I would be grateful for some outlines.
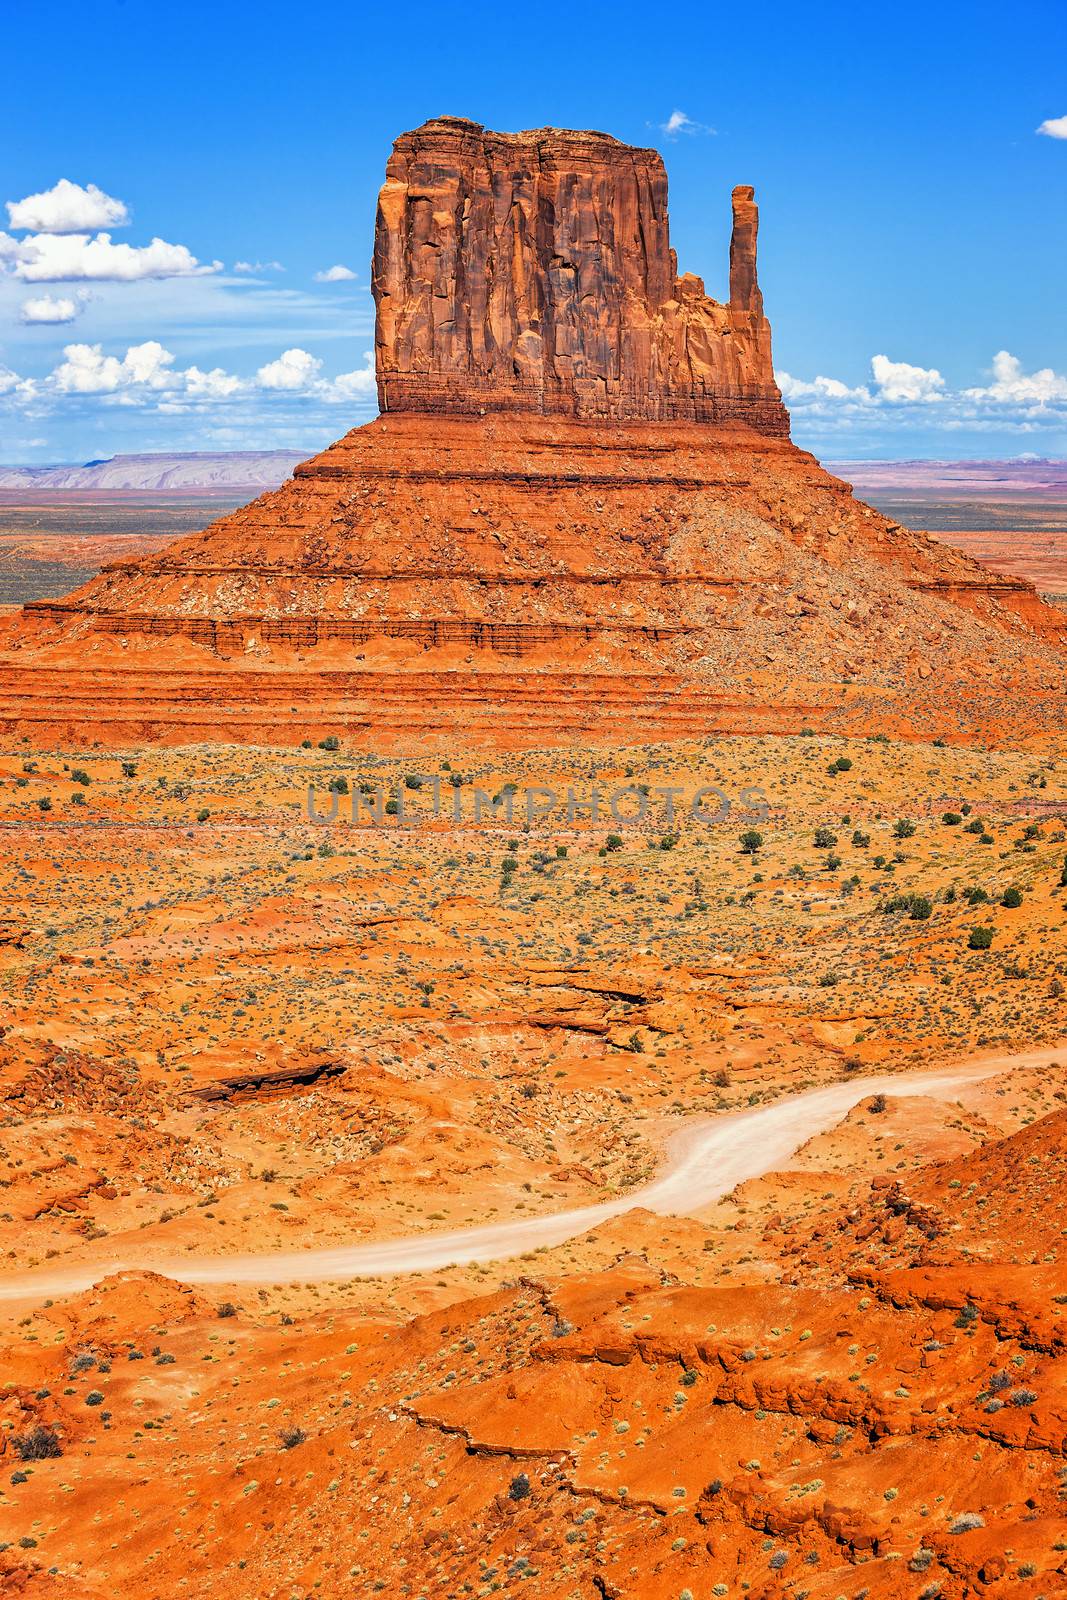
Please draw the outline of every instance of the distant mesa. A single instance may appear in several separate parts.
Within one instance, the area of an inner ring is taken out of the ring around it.
[[[287,483],[151,556],[113,564],[65,600],[30,602],[0,635],[0,731],[46,741],[227,740],[292,743],[328,732],[368,749],[620,744],[739,731],[836,731],[1038,742],[1063,726],[1065,614],[1043,604],[1028,581],[998,574],[870,509],[789,439],[756,272],[757,212],[752,188],[734,188],[728,301],[710,299],[699,278],[679,274],[669,238],[666,179],[660,155],[591,131],[492,132],[462,118],[439,117],[396,140],[379,200],[372,272],[380,416],[296,468]],[[123,472],[118,459],[80,472]]]
[[[257,452],[208,452],[127,454],[87,462],[78,466],[0,467],[0,493],[9,499],[15,491],[42,496],[70,490],[82,494],[164,492],[168,494],[246,492],[274,488],[288,476],[302,457],[299,452],[265,451]]]

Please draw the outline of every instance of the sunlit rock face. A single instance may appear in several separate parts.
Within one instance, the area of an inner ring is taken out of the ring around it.
[[[508,410],[595,419],[743,421],[767,435],[788,436],[788,417],[773,377],[770,338],[756,276],[757,211],[750,186],[734,189],[729,303],[709,299],[699,277],[679,275],[669,236],[666,173],[659,153],[626,145],[606,134],[550,129],[500,135],[462,118],[437,118],[396,139],[379,199],[373,277],[377,314],[377,369],[381,409],[471,413]]]

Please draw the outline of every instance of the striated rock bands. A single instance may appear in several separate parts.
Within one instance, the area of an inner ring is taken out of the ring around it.
[[[745,421],[763,433],[788,437],[788,419],[772,372],[770,334],[756,277],[757,211],[750,186],[735,188],[729,304],[709,299],[699,277],[679,276],[669,240],[666,173],[657,151],[630,147],[605,134],[548,129],[511,135],[489,132],[474,122],[448,117],[433,120],[396,140],[379,200],[373,265],[379,398],[382,412],[514,410],[600,419]]]

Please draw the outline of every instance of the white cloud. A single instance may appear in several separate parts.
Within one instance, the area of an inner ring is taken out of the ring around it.
[[[168,388],[177,381],[177,375],[170,370],[175,357],[156,341],[147,341],[140,345],[130,347],[122,359],[104,355],[101,345],[71,344],[64,347],[64,362],[57,367],[51,377],[52,384],[58,392],[68,394],[113,394],[123,390],[140,387],[155,390]]]
[[[880,398],[892,402],[905,402],[926,403],[940,400],[945,386],[943,377],[937,369],[926,369],[903,362],[894,362],[884,355],[876,355],[871,358],[871,367]]]
[[[284,351],[280,357],[257,369],[256,380],[260,387],[275,390],[298,391],[309,389],[316,379],[322,365],[322,361],[297,347]]]
[[[230,397],[247,387],[245,381],[217,367],[206,372],[193,365],[182,374],[186,393],[196,399],[222,399]]]
[[[865,387],[850,388],[841,381],[819,375],[810,382],[797,379],[785,371],[779,371],[775,375],[784,400],[788,403],[825,400],[834,401],[852,400],[859,404],[871,403],[871,394]]]
[[[314,273],[314,281],[320,283],[327,283],[353,281],[358,275],[345,265],[337,264],[327,269]]]
[[[1058,374],[1051,368],[1045,368],[1028,375],[1023,372],[1020,360],[1006,351],[1000,351],[994,356],[992,366],[993,383],[986,387],[971,388],[964,391],[965,397],[979,402],[1010,403],[1039,407],[1067,401],[1067,376]]]
[[[45,295],[24,300],[20,308],[20,320],[26,324],[37,324],[58,325],[73,322],[82,309],[82,305],[72,298]]]
[[[666,122],[658,124],[659,129],[667,138],[674,139],[679,135],[714,134],[716,130],[712,127],[689,117],[684,111],[676,108],[671,113]]]
[[[373,352],[369,350],[364,353],[364,367],[339,375],[332,380],[324,380],[317,386],[322,398],[339,402],[363,396],[376,395],[376,376]]]
[[[1036,130],[1037,134],[1049,137],[1058,140],[1067,140],[1067,115],[1061,117],[1044,120]]]
[[[11,262],[15,277],[25,282],[130,281],[204,275],[219,271],[223,263],[201,264],[185,246],[169,244],[156,236],[149,245],[139,247],[112,243],[109,233],[60,235],[40,233],[16,240],[0,232],[0,260]]]
[[[239,260],[233,263],[233,272],[244,275],[255,275],[269,272],[280,273],[285,271],[284,266],[276,260],[266,262]]]
[[[175,366],[175,356],[155,339],[128,346],[123,356],[106,353],[103,344],[71,343],[63,348],[63,360],[44,379],[24,379],[6,367],[0,367],[0,395],[19,402],[55,403],[65,398],[96,397],[103,403],[145,407],[168,413],[187,411],[243,396],[247,405],[251,396],[273,394],[279,406],[287,399],[303,406],[312,403],[335,405],[374,401],[375,375],[373,350],[364,352],[364,366],[331,378],[321,377],[322,360],[299,348],[291,348],[259,368],[253,378],[240,377],[218,366],[206,371],[195,364],[183,369]]]
[[[91,182],[84,188],[64,178],[59,180],[52,188],[16,201],[6,201],[10,227],[42,233],[61,234],[81,232],[101,228],[127,225],[130,219],[125,203],[108,195]]]
[[[853,388],[836,379],[819,376],[812,381],[798,380],[787,372],[776,373],[785,401],[790,406],[799,430],[810,440],[865,436],[883,442],[892,434],[929,436],[932,430],[951,435],[997,433],[1001,435],[1050,432],[1055,441],[1067,437],[1067,376],[1047,367],[1031,373],[1024,372],[1018,358],[1003,350],[992,359],[990,383],[981,387],[949,389],[940,372],[879,356],[872,358],[873,385]]]

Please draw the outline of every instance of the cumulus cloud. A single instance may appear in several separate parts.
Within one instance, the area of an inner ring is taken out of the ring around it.
[[[313,383],[322,367],[322,361],[297,347],[284,351],[279,358],[259,368],[256,375],[256,380],[260,387],[267,389],[293,391],[307,390]]]
[[[1031,433],[1044,429],[1061,430],[1067,423],[1067,376],[1047,367],[1028,374],[1017,357],[1003,350],[993,358],[989,384],[951,390],[938,370],[878,356],[872,357],[873,384],[853,388],[836,379],[819,376],[810,381],[797,379],[785,371],[776,374],[784,399],[793,411],[799,425],[813,432],[838,433],[875,428],[897,432],[990,432]]]
[[[146,247],[113,243],[109,234],[104,232],[93,236],[83,233],[61,235],[37,233],[18,240],[0,232],[0,261],[8,262],[16,278],[26,282],[114,281],[124,282],[211,274],[220,270],[223,263],[201,264],[184,245],[173,245],[155,236]]]
[[[1051,404],[1067,402],[1067,375],[1058,374],[1051,368],[1045,368],[1028,375],[1023,372],[1021,360],[1003,349],[994,356],[992,366],[992,382],[989,386],[966,389],[964,393],[967,398],[977,401],[1043,407]]]
[[[127,225],[130,219],[128,209],[124,202],[108,195],[92,182],[84,187],[62,178],[50,189],[26,197],[21,200],[6,202],[10,228],[53,234],[75,233],[101,228]]]
[[[355,279],[357,274],[345,265],[338,264],[314,274],[314,281],[320,283],[327,283],[351,281]]]
[[[20,320],[25,324],[61,325],[73,322],[82,309],[82,303],[72,298],[44,295],[30,298],[22,302],[20,309]]]
[[[193,399],[225,399],[247,388],[245,381],[234,375],[226,373],[223,368],[215,368],[205,372],[193,364],[181,374],[185,391]]]
[[[668,139],[673,139],[680,135],[714,134],[716,130],[711,126],[690,118],[684,111],[675,108],[665,122],[658,124],[660,130]]]
[[[817,375],[813,381],[798,380],[785,371],[779,371],[775,375],[784,400],[789,403],[824,400],[837,401],[853,400],[859,403],[870,403],[872,398],[868,390],[863,387],[851,388],[839,380]]]
[[[1044,120],[1036,130],[1037,134],[1058,140],[1067,140],[1067,115],[1061,117]]]
[[[129,347],[123,359],[103,354],[102,345],[71,344],[64,347],[64,360],[54,371],[50,382],[58,392],[68,394],[112,394],[131,388],[164,389],[174,384],[176,376],[170,369],[175,358],[157,341],[147,341],[140,345]]]
[[[338,402],[376,394],[376,376],[373,352],[368,350],[364,355],[364,367],[342,374],[331,380],[324,380],[320,383],[319,388],[322,398]]]
[[[278,273],[286,271],[284,266],[276,260],[266,262],[239,260],[233,263],[233,272],[244,275],[255,275],[269,272]]]
[[[174,355],[155,339],[129,346],[123,355],[106,352],[101,343],[70,343],[63,348],[63,359],[45,379],[24,379],[6,367],[0,367],[0,395],[16,402],[55,402],[61,398],[96,397],[103,403],[147,407],[166,412],[186,411],[232,398],[275,395],[280,405],[286,398],[298,404],[352,404],[373,399],[375,392],[374,351],[365,351],[363,366],[331,378],[321,376],[323,361],[304,350],[292,347],[259,368],[253,377],[241,377],[222,368],[176,367]]]
[[[882,354],[871,357],[872,373],[881,398],[891,402],[929,403],[940,400],[945,386],[943,377],[937,369],[927,369],[904,362],[894,362]]]

